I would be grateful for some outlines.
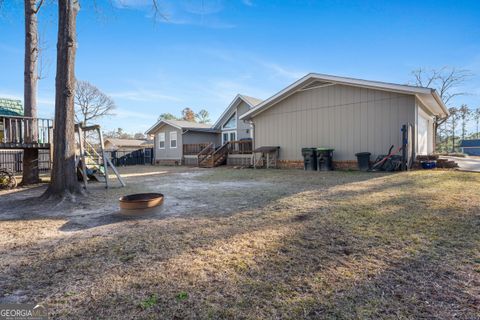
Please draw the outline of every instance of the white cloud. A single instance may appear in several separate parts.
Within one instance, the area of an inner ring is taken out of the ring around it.
[[[114,115],[121,118],[126,118],[130,119],[135,118],[133,119],[147,120],[152,121],[152,116],[151,114],[143,113],[136,111],[132,111],[122,108],[118,108],[114,110]]]
[[[111,92],[107,94],[114,98],[119,98],[134,101],[146,101],[150,102],[159,101],[174,101],[178,102],[182,100],[179,98],[159,93],[157,90],[153,90],[137,89],[138,90],[133,90],[117,92]]]
[[[284,78],[296,80],[302,77],[307,74],[307,72],[296,70],[294,70],[284,67],[272,62],[257,60],[257,63],[268,69],[273,72],[276,76],[284,77]]]
[[[242,0],[242,3],[247,6],[252,6],[254,5],[252,0]]]

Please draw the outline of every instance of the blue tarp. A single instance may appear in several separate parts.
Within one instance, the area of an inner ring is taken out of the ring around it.
[[[462,140],[460,144],[460,147],[476,147],[480,148],[480,139],[471,139],[469,140]]]

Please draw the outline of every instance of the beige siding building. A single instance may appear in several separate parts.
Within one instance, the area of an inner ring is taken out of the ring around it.
[[[279,159],[285,161],[302,161],[302,147],[325,147],[334,148],[334,161],[355,161],[355,153],[364,151],[371,152],[373,158],[380,154],[385,154],[391,145],[402,146],[402,125],[411,124],[414,131],[412,141],[415,154],[427,154],[434,151],[434,116],[444,117],[449,113],[435,91],[431,89],[315,74],[310,74],[281,91],[242,116],[242,120],[254,122],[254,147],[269,146],[280,146]]]

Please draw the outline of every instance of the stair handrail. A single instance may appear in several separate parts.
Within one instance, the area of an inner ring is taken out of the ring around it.
[[[212,165],[214,166],[216,163],[216,161],[226,154],[228,154],[229,148],[229,142],[227,141],[219,148],[213,152],[212,157]]]
[[[213,143],[209,143],[208,145],[197,154],[198,162],[198,164],[201,164],[210,154],[211,156],[211,152],[214,148],[213,147]]]

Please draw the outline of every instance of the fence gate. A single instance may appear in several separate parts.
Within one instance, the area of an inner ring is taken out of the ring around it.
[[[152,154],[153,156],[153,148],[145,148],[147,149],[129,150],[120,150],[112,151],[108,152],[111,160],[114,165],[117,166],[143,165],[152,164],[153,159]]]

